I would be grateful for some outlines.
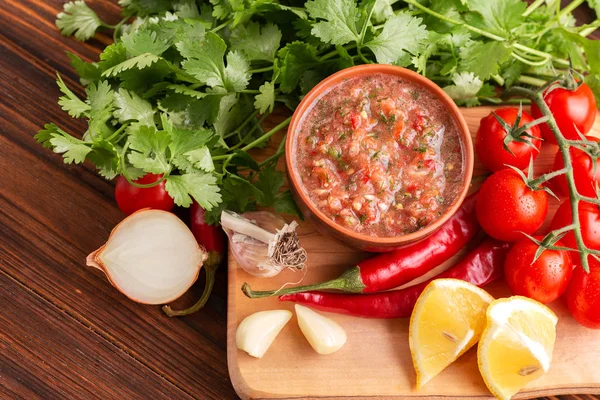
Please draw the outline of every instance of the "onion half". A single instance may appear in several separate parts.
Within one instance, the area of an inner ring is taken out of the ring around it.
[[[112,285],[133,301],[145,304],[163,304],[173,301],[185,293],[196,280],[207,255],[197,242],[189,228],[176,216],[169,212],[159,210],[143,209],[129,216],[119,223],[112,231],[106,243],[87,257],[87,265],[97,268],[104,272]]]

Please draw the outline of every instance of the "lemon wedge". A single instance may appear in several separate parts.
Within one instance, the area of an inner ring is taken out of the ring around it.
[[[417,376],[417,387],[421,387],[429,381],[474,345],[478,341],[485,326],[485,311],[490,303],[494,300],[487,292],[469,283],[455,279],[437,279],[428,284],[416,302],[410,321],[409,334],[409,341],[412,358]]]
[[[558,319],[550,309],[535,300],[519,296],[514,296],[507,299],[500,299],[493,302],[486,311],[487,323],[478,346],[478,361],[480,372],[487,386],[494,396],[502,400],[509,399],[526,385],[546,373],[550,367],[556,335],[556,326]]]

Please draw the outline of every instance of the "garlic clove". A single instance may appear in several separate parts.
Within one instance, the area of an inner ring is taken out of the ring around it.
[[[299,327],[309,343],[316,352],[323,355],[333,353],[339,350],[346,343],[347,337],[345,330],[336,322],[306,307],[297,304],[295,306]]]
[[[282,329],[292,317],[292,313],[287,310],[271,310],[267,311],[263,311],[252,314],[244,319],[238,326],[236,334],[236,343],[238,348],[246,352],[253,357],[260,358],[264,355]]]

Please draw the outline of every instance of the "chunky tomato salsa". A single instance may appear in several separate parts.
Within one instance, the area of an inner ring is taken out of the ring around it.
[[[347,79],[333,88],[317,100],[301,122],[296,144],[297,154],[295,162],[305,192],[315,206],[336,223],[362,234],[379,237],[392,237],[417,231],[439,218],[458,196],[463,178],[463,155],[457,127],[444,104],[427,90],[410,81],[386,74],[371,74]]]

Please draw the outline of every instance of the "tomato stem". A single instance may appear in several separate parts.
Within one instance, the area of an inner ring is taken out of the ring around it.
[[[515,96],[524,97],[535,103],[543,115],[558,144],[560,153],[564,162],[564,168],[541,176],[530,183],[539,184],[559,175],[564,174],[567,180],[573,225],[550,232],[545,238],[554,238],[569,230],[573,231],[578,250],[580,254],[582,268],[589,273],[589,266],[588,255],[599,256],[600,251],[588,248],[583,239],[579,217],[579,203],[582,201],[600,205],[600,200],[580,195],[576,188],[570,149],[572,147],[589,149],[592,153],[600,151],[599,144],[588,140],[569,140],[562,134],[550,109],[544,100],[544,96],[550,90],[557,88],[564,88],[568,90],[575,90],[577,86],[573,87],[574,78],[571,73],[566,76],[560,77],[550,81],[537,90],[520,87],[514,87],[504,92],[502,97],[506,98]],[[573,4],[582,2],[576,0]]]

